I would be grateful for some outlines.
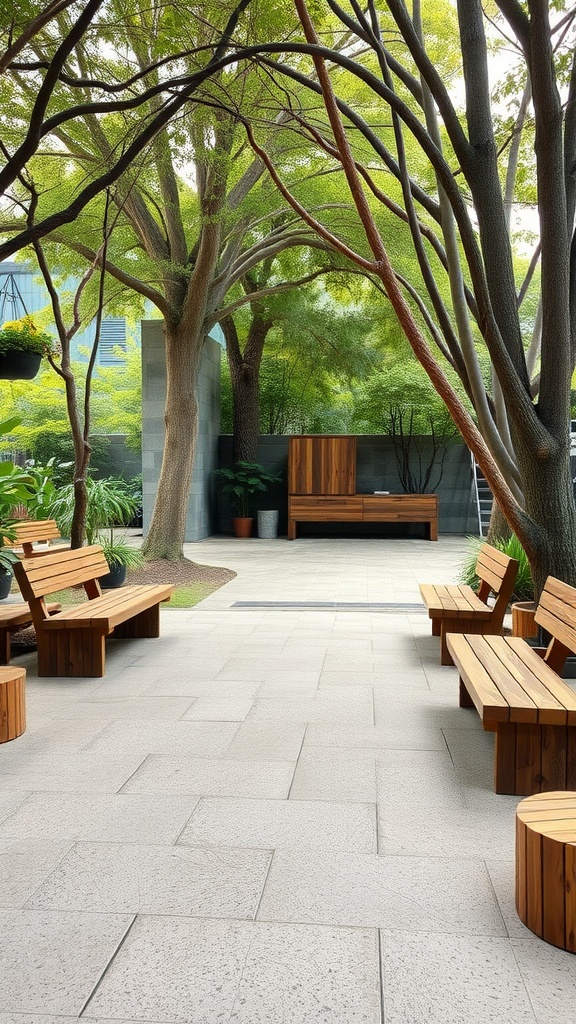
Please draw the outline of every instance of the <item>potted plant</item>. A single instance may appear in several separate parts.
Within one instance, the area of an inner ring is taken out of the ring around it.
[[[56,351],[53,339],[48,333],[37,328],[31,316],[25,316],[18,320],[5,322],[0,329],[0,379],[14,380],[19,379],[33,379],[38,372],[42,358]]]
[[[86,539],[88,544],[101,544],[111,572],[99,581],[104,590],[119,586],[124,582],[127,568],[139,568],[145,563],[141,552],[128,544],[125,535],[115,536],[115,528],[128,525],[139,508],[139,497],[133,493],[125,479],[112,477],[99,479],[87,478],[88,501],[86,519]],[[56,520],[62,535],[70,536],[74,506],[74,488],[72,483],[59,488],[47,508],[49,515]]]
[[[249,537],[252,531],[253,523],[253,499],[255,494],[266,492],[270,484],[279,482],[280,476],[269,472],[260,464],[241,460],[232,468],[222,468],[216,471],[226,482],[221,490],[229,495],[231,505],[238,512],[232,521],[236,537]]]

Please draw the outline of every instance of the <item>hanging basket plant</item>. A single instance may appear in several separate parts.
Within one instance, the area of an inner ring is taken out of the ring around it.
[[[33,379],[39,371],[42,358],[55,351],[54,341],[48,333],[37,328],[30,316],[24,316],[19,320],[6,322],[0,330],[0,379],[13,380],[21,379],[28,380]]]

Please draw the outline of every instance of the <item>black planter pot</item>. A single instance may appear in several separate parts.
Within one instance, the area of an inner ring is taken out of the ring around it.
[[[5,570],[0,573],[0,600],[2,600],[9,596],[13,579],[12,571]]]
[[[41,353],[27,352],[16,350],[12,350],[0,355],[0,379],[13,380],[21,379],[30,380],[36,376],[39,370],[42,357]]]
[[[100,585],[102,589],[114,589],[122,586],[126,578],[126,567],[123,565],[114,564],[110,569],[109,573],[99,579]]]

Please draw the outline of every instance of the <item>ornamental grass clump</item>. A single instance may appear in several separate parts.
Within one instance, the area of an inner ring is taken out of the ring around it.
[[[512,597],[513,602],[534,601],[534,586],[530,564],[526,554],[518,538],[513,533],[507,540],[497,539],[491,542],[492,546],[519,562],[519,567]],[[459,581],[470,586],[475,590],[478,590],[479,579],[475,571],[476,564],[480,548],[486,542],[485,538],[469,537],[469,551],[462,566]]]

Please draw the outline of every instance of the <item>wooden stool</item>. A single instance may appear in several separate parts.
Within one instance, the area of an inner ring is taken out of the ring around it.
[[[516,909],[523,923],[537,935],[552,944],[571,952],[576,952],[576,792],[554,791],[528,797],[519,803],[516,814]]]
[[[25,703],[25,687],[26,673],[25,669],[14,667],[0,667],[0,743],[9,741],[21,735],[25,730],[26,726]]]

